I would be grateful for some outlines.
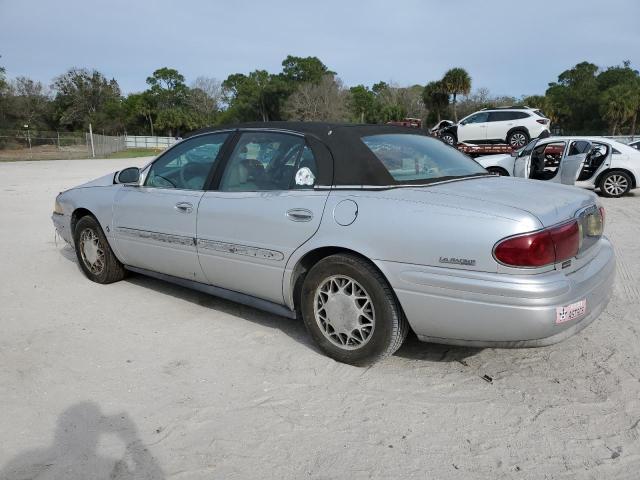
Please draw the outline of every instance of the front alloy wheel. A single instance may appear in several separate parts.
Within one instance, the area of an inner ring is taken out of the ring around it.
[[[78,262],[82,270],[89,279],[98,283],[106,284],[121,280],[125,277],[126,271],[123,265],[115,256],[98,222],[94,217],[88,215],[79,219],[74,229],[74,243]]]
[[[80,238],[79,247],[82,261],[83,261],[86,268],[94,275],[99,275],[103,272],[105,265],[105,258],[104,247],[95,232],[90,228],[85,228],[80,234]]]

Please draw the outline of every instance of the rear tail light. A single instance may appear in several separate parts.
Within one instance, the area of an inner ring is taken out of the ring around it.
[[[550,121],[547,119],[537,119],[536,122],[543,125],[545,125]]]
[[[500,262],[507,265],[517,267],[539,267],[563,261],[573,257],[577,254],[580,246],[580,230],[577,220],[573,222],[556,227],[528,234],[508,238],[500,241],[494,249],[494,257]]]
[[[600,205],[599,210],[601,215],[602,227],[603,232],[604,230],[606,215],[605,208],[601,206]]]

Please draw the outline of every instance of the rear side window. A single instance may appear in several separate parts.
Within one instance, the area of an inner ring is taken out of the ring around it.
[[[402,134],[384,134],[363,137],[362,141],[374,154],[387,170],[394,180],[400,184],[424,182],[450,177],[461,177],[486,174],[486,170],[477,163],[455,149],[436,139],[420,135]]]
[[[504,121],[510,120],[512,117],[512,112],[501,111],[498,111],[494,112],[490,112],[489,117],[489,121],[491,122]]]
[[[526,112],[506,111],[496,111],[494,112],[490,112],[489,122],[506,121],[526,118],[530,116]]]
[[[317,168],[315,159],[304,138],[300,136],[271,132],[249,132],[243,133],[233,151],[224,172],[220,185],[220,191],[252,191],[283,190],[307,188],[313,188],[317,174]]]
[[[587,153],[591,150],[592,144],[589,142],[581,140],[571,142],[571,145],[568,154],[569,156],[574,155]]]

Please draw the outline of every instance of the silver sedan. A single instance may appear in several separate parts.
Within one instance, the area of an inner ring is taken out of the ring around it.
[[[594,194],[574,187],[495,176],[458,151],[415,130],[398,127],[279,122],[200,131],[175,145],[142,169],[128,168],[61,193],[56,199],[53,221],[59,234],[75,248],[80,267],[88,278],[103,285],[120,280],[130,272],[152,276],[289,317],[301,317],[319,348],[338,361],[359,365],[371,363],[398,350],[410,329],[423,341],[460,345],[506,347],[542,346],[557,342],[583,329],[601,313],[610,298],[615,266],[612,246],[604,234],[604,213]]]

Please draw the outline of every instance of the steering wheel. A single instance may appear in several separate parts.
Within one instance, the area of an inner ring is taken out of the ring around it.
[[[165,177],[157,174],[154,174],[154,177],[157,177],[162,179],[168,183],[174,188],[176,188],[176,186],[172,181]]]
[[[188,181],[192,179],[195,175],[192,174],[188,175],[185,173],[190,170],[192,171],[196,170],[195,174],[199,169],[199,165],[194,162],[190,162],[192,163],[187,163],[184,167],[179,170],[179,175],[182,187],[185,188],[189,185]]]

